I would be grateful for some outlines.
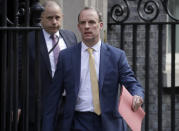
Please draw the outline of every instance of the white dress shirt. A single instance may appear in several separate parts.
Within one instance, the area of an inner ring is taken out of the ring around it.
[[[43,29],[43,33],[45,38],[46,44],[48,51],[48,52],[53,48],[52,43],[52,39],[50,37],[51,35]],[[60,50],[66,49],[67,47],[63,39],[60,35],[59,31],[54,34],[59,38],[59,39],[57,47],[58,45],[60,48]],[[52,76],[53,78],[56,68],[56,66],[54,61],[54,57],[53,50],[49,55],[50,62],[51,66]]]
[[[89,60],[89,54],[87,50],[90,47],[87,47],[82,41],[81,52],[81,66],[80,83],[79,92],[78,94],[77,101],[75,109],[77,111],[86,112],[84,111],[89,111],[93,112],[94,111],[93,102],[92,93],[90,77]],[[95,66],[98,80],[99,78],[99,70],[100,58],[100,54],[101,40],[91,48],[95,49],[94,50],[93,53],[95,60]]]

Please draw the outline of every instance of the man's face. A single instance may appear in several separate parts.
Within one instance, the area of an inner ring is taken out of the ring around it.
[[[89,10],[85,10],[81,12],[79,17],[78,28],[81,33],[82,39],[85,44],[90,44],[90,46],[92,46],[98,42],[100,38],[100,30],[102,29],[103,25],[103,23],[99,21],[99,18],[96,11],[91,9],[87,9]]]
[[[55,33],[60,29],[63,15],[62,14],[60,8],[57,6],[52,6],[50,7],[46,7],[44,12],[42,13],[41,22],[41,23],[43,27],[49,34],[53,34]]]

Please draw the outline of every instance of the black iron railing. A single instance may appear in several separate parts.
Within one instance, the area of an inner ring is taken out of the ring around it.
[[[27,36],[30,31],[36,31],[36,36],[35,38],[37,43],[36,52],[36,74],[36,83],[37,88],[37,92],[40,92],[39,79],[40,79],[38,74],[39,70],[39,45],[38,43],[39,33],[38,33],[41,29],[39,22],[40,22],[40,16],[43,9],[38,0],[28,1],[23,0],[19,1],[17,0],[13,1],[7,0],[1,0],[0,3],[1,8],[0,9],[0,22],[1,52],[1,74],[0,103],[1,107],[0,112],[0,131],[19,131],[18,109],[22,109],[21,115],[22,121],[22,126],[21,130],[25,131],[29,131],[28,124],[29,112],[28,108],[29,104],[28,96],[29,92],[28,81],[28,65],[29,67],[28,58],[28,49]],[[36,121],[38,124],[37,131],[40,131],[40,117],[39,112],[40,108],[38,105],[40,105],[40,101],[37,101],[36,105],[37,105],[37,110]],[[21,60],[21,68],[23,68],[20,74],[22,74],[20,79],[19,70],[19,66]],[[18,89],[21,85],[23,88],[23,93]],[[40,94],[41,93],[37,93],[36,99],[39,100]],[[22,36],[24,36],[23,42],[20,42]],[[21,103],[20,101],[20,97],[23,98]],[[22,52],[21,51],[22,55],[20,55],[20,47]],[[18,43],[23,43],[21,45]],[[21,78],[21,83],[20,81]]]
[[[108,15],[108,29],[110,33],[114,30],[119,33],[120,41],[115,43],[120,44],[115,46],[119,47],[127,52],[127,55],[130,59],[132,56],[131,65],[135,73],[137,78],[141,80],[145,89],[145,110],[146,114],[145,119],[143,130],[147,131],[151,129],[161,131],[166,128],[163,124],[165,118],[163,118],[164,110],[162,107],[163,103],[163,95],[170,94],[171,103],[167,103],[171,105],[170,110],[171,114],[170,121],[170,127],[167,127],[167,129],[171,129],[171,131],[175,131],[179,127],[176,127],[176,95],[178,94],[179,90],[178,86],[175,85],[176,81],[175,75],[176,73],[175,67],[176,65],[175,61],[176,59],[176,36],[177,38],[176,30],[176,26],[179,25],[179,19],[175,18],[170,11],[168,5],[170,1],[166,0],[144,0],[134,1],[122,0],[117,2],[110,5],[111,9]],[[165,70],[166,62],[166,56],[167,32],[167,28],[171,28],[171,33],[169,34],[171,37],[171,41],[168,43],[171,43],[171,86],[167,88],[166,83],[167,79],[164,74]],[[150,93],[152,89],[156,89],[157,94],[154,96],[156,100],[151,102],[156,103],[157,109],[157,113],[155,113],[157,117],[157,129],[148,125],[152,122],[150,114],[152,112],[149,110],[151,105],[150,97],[153,97]],[[114,42],[114,40],[109,37],[108,41]],[[159,48],[154,53],[155,48]],[[140,48],[142,44],[144,48]],[[141,66],[144,71],[141,71]],[[152,87],[154,84],[156,88]],[[134,4],[135,5],[135,12],[134,9]],[[144,54],[141,57],[140,54]],[[115,30],[115,28],[120,30]],[[143,60],[141,64],[141,59]],[[155,80],[157,82],[152,82]],[[128,52],[133,52],[129,53]]]

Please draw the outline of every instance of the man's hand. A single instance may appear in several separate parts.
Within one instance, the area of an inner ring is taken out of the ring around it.
[[[134,112],[138,110],[139,107],[143,104],[143,100],[142,97],[135,95],[133,97],[132,105],[132,109]]]
[[[21,114],[21,109],[18,109],[18,117],[17,115],[18,122]]]

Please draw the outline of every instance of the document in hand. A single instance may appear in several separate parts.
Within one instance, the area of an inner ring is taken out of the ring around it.
[[[135,112],[132,110],[132,101],[133,97],[123,85],[122,87],[121,94],[119,102],[118,110],[121,115],[125,121],[126,121],[128,125],[132,130],[133,131],[141,131],[141,127],[142,121],[145,115],[145,113],[141,107]]]

